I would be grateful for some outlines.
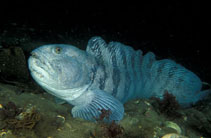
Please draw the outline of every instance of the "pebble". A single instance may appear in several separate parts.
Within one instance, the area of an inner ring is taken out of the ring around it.
[[[177,131],[178,134],[181,134],[182,132],[181,128],[175,123],[171,121],[167,121],[164,123],[165,127],[168,127],[173,129]]]
[[[188,138],[185,136],[174,133],[169,133],[171,134],[167,134],[162,137],[163,138]]]
[[[55,120],[56,123],[61,125],[62,124],[66,123],[65,122],[65,117],[61,116],[62,115],[57,115],[56,119]]]

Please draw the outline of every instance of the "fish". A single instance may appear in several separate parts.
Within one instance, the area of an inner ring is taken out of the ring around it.
[[[135,50],[130,46],[114,41],[108,43],[99,36],[95,36],[90,39],[85,50],[81,50],[75,46],[67,44],[49,44],[41,46],[33,50],[28,60],[28,67],[32,77],[45,91],[66,102],[74,106],[71,111],[74,118],[82,118],[86,120],[95,121],[101,114],[102,109],[108,110],[110,112],[109,117],[105,118],[104,121],[109,122],[122,120],[124,113],[124,104],[131,99],[156,97],[162,99],[165,92],[167,91],[175,96],[180,105],[185,106],[189,106],[210,94],[210,90],[202,90],[202,82],[198,76],[181,65],[170,59],[157,60],[153,52],[149,52],[144,55],[141,50]]]

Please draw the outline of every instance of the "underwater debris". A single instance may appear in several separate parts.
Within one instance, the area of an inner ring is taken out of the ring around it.
[[[1,110],[2,110],[2,114],[6,115],[4,116],[8,118],[13,118],[14,117],[21,112],[21,109],[18,108],[15,104],[16,103],[10,102],[9,102],[4,106],[3,107]]]
[[[179,112],[176,111],[180,108],[180,106],[178,102],[177,103],[176,97],[167,91],[163,94],[163,99],[161,100],[158,98],[153,97],[158,104],[158,108],[160,113],[167,115],[169,117],[178,118],[182,116]]]
[[[20,113],[15,116],[16,117],[6,119],[7,127],[15,130],[20,129],[30,129],[34,128],[34,127],[40,119],[40,116],[36,111],[34,106],[30,106],[30,107],[25,108],[25,110],[24,110]]]
[[[104,131],[103,130],[104,133],[102,134],[106,137],[111,138],[118,138],[122,136],[124,131],[124,128],[117,124],[115,124],[117,123],[113,120],[111,124],[105,125],[106,124],[102,125],[101,126]]]
[[[111,111],[110,110],[102,109],[100,110],[99,108],[98,110],[102,111],[101,112],[101,113],[99,117],[100,118],[95,118],[96,121],[99,122],[103,121],[104,119],[108,119],[110,114],[111,114]]]
[[[3,127],[5,128],[14,129],[14,130],[22,128],[23,129],[32,129],[40,119],[40,115],[36,112],[35,107],[30,105],[31,106],[27,106],[24,110],[19,108],[12,102],[8,102],[4,107],[2,104],[2,108],[0,110],[0,115],[2,123],[7,124]]]
[[[107,119],[111,113],[111,111],[110,110],[102,109],[101,108],[101,113],[99,117],[100,118],[96,118],[97,123],[97,127],[95,131],[94,132],[93,134],[91,131],[90,136],[90,137],[95,138],[95,137],[112,138],[119,138],[123,136],[124,128],[115,122],[115,121],[114,119],[111,123],[107,123],[103,121],[106,117]],[[99,129],[99,130],[97,129],[98,127]],[[97,132],[98,130],[99,134]]]

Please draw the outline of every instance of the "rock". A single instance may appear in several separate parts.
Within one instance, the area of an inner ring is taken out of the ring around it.
[[[5,113],[4,113],[3,109],[0,109],[0,121],[4,120],[6,117]]]
[[[25,57],[23,50],[19,47],[11,47],[9,48],[4,48],[0,49],[0,76],[1,76],[0,80],[3,79],[3,81],[6,80],[14,80],[18,81],[25,82],[29,80],[29,73],[27,67],[27,65]]]
[[[198,130],[200,132],[202,132],[210,135],[211,133],[211,126],[210,122],[207,117],[206,114],[202,114],[204,113],[197,110],[193,109],[190,109],[186,111],[188,117],[187,122],[187,124],[191,127]]]
[[[5,121],[1,121],[0,119],[0,130],[5,128],[7,124],[6,125]]]

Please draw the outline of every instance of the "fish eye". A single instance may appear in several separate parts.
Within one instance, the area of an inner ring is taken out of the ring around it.
[[[62,49],[63,48],[57,47],[55,49],[55,53],[60,54]]]

